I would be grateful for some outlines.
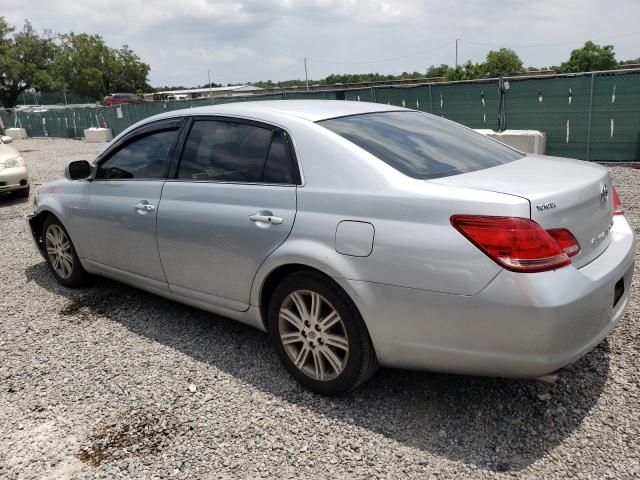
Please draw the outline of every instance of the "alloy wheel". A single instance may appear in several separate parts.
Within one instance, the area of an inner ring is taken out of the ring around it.
[[[64,279],[68,279],[73,272],[74,260],[70,241],[65,232],[59,225],[51,224],[47,230],[45,237],[45,245],[50,264],[58,276]]]
[[[287,295],[281,305],[278,317],[278,332],[283,346],[290,359],[299,370],[315,380],[324,381],[332,380],[341,374],[347,362],[349,351],[349,343],[345,326],[339,314],[330,302],[318,293],[308,290],[297,290]]]

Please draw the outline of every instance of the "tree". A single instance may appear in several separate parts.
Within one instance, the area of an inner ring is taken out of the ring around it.
[[[602,46],[595,44],[591,41],[587,41],[582,48],[573,50],[568,61],[562,63],[558,69],[559,72],[564,73],[582,72],[589,71],[614,69],[616,62],[613,45],[608,45]]]
[[[426,77],[428,78],[441,77],[445,77],[449,74],[452,69],[449,65],[445,64],[441,64],[440,66],[436,66],[432,65],[427,69],[426,73]]]
[[[618,65],[635,65],[640,64],[640,58],[635,58],[637,59],[630,59],[618,62]]]
[[[96,98],[100,98],[109,93],[112,87],[111,80],[116,63],[114,54],[106,45],[99,35],[77,34],[73,33],[59,35],[60,48],[55,60],[54,70],[65,88],[79,95]]]
[[[153,90],[147,82],[150,66],[145,63],[125,44],[119,50],[108,47],[99,35],[79,34],[72,33],[55,36],[46,30],[40,37],[27,20],[21,32],[15,33],[15,28],[7,23],[4,17],[0,17],[0,102],[6,107],[11,108],[16,105],[18,97],[23,91],[33,88],[42,91],[56,90],[85,97],[99,98],[114,91],[137,92]]]
[[[458,67],[449,69],[449,70],[445,76],[445,81],[450,81],[471,80],[484,77],[485,73],[485,68],[484,64],[474,64],[471,60],[467,60],[463,65],[459,65]]]
[[[487,54],[486,61],[483,65],[483,70],[486,77],[499,77],[522,73],[524,69],[523,63],[515,51],[506,48],[502,48],[496,51],[494,49]]]
[[[148,84],[147,79],[150,69],[149,65],[141,61],[139,57],[125,44],[119,49],[115,51],[115,62],[116,70],[112,72],[114,77],[111,81],[114,90],[123,91],[131,91],[135,92],[142,91],[151,91],[152,87]]]
[[[127,92],[150,91],[151,87],[147,84],[147,79],[150,68],[146,63],[141,62],[140,58],[126,45],[116,50],[107,46],[100,35],[77,34],[73,33],[59,35],[60,48],[54,63],[55,76],[60,79],[64,89],[80,95],[95,98],[100,98],[108,94],[116,92]]]
[[[50,70],[50,66],[53,60],[56,49],[53,39],[48,33],[40,37],[27,20],[21,32],[14,34],[15,28],[11,26],[5,21],[4,17],[0,17],[0,102],[7,108],[15,107],[19,95],[24,91],[31,88],[44,88],[51,87],[55,82]]]

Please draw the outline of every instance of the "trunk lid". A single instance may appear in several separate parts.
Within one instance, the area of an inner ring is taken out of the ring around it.
[[[610,177],[608,170],[600,165],[575,160],[535,155],[528,155],[522,159],[495,167],[459,175],[430,180],[435,183],[509,194],[527,199],[530,203],[531,218],[546,229],[566,228],[575,236],[581,247],[580,253],[571,259],[576,267],[584,266],[602,253],[610,243],[609,231],[611,227],[613,216],[613,202]]]

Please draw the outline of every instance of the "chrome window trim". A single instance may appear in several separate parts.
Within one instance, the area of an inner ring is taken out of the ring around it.
[[[191,183],[214,184],[226,184],[235,185],[258,186],[265,186],[286,187],[290,188],[293,187],[297,187],[301,186],[297,184],[283,183],[277,183],[255,182],[246,182],[228,181],[210,180],[180,179],[176,178],[174,179],[164,179],[165,182],[178,183]]]

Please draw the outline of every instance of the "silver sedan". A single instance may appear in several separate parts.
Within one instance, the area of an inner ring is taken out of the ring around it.
[[[243,103],[177,111],[145,119],[120,135],[92,162],[74,161],[67,166],[64,179],[40,186],[29,223],[37,245],[60,283],[70,287],[84,286],[91,275],[100,275],[266,330],[285,368],[306,387],[325,394],[337,394],[357,387],[376,371],[377,365],[479,375],[543,377],[580,358],[597,345],[618,322],[628,304],[634,257],[634,236],[605,167],[580,161],[524,154],[452,122],[419,112],[378,104],[338,101],[288,101]]]

